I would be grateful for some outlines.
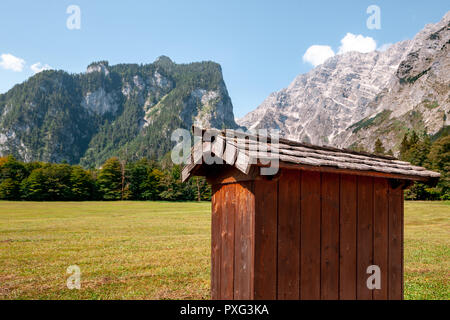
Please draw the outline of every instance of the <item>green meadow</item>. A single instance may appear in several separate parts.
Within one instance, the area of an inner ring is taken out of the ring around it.
[[[209,299],[210,237],[210,202],[0,202],[0,299]],[[450,299],[449,283],[450,275],[450,202],[407,202],[405,206],[405,299]],[[81,290],[69,290],[65,284],[69,275],[66,271],[72,264],[81,268]]]

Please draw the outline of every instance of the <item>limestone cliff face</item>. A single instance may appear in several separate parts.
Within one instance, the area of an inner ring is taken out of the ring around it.
[[[208,128],[236,128],[237,126],[234,120],[233,113],[233,107],[224,83],[221,83],[218,88],[214,90],[196,89],[192,91],[187,101],[186,101],[181,115],[183,122],[195,124],[196,126]]]
[[[170,137],[172,130],[180,127],[188,129],[195,123],[205,126],[236,128],[233,113],[233,107],[223,80],[220,66],[212,62],[195,63],[183,65],[174,64],[168,57],[161,57],[152,64],[144,65],[122,64],[111,66],[105,61],[90,64],[85,73],[71,75],[61,71],[44,71],[0,96],[0,155],[13,154],[19,159],[28,161],[37,160],[57,162],[64,160],[74,163],[81,163],[87,166],[98,165],[111,156],[124,155],[137,158],[143,156],[157,158],[169,151],[172,144]]]
[[[373,113],[359,123],[354,124],[336,140],[343,145],[353,145],[357,143],[373,147],[374,142],[378,137],[387,148],[397,151],[404,133],[408,130],[414,130],[434,134],[444,127],[450,125],[450,13],[448,13],[440,23],[433,25],[427,25],[411,42],[407,56],[402,61],[396,71],[395,76],[390,86],[380,93],[378,99],[372,102]]]
[[[345,130],[347,126],[371,114],[370,102],[393,80],[395,71],[401,60],[406,54],[407,43],[400,43],[383,52],[362,53],[354,52],[336,56],[306,74],[299,75],[287,88],[271,95],[253,112],[238,120],[239,124],[250,128],[267,127],[275,127],[280,129],[283,135],[293,139],[306,141],[316,144],[333,144],[335,137]]]
[[[279,128],[285,137],[317,144],[334,145],[340,147],[354,146],[358,144],[367,150],[371,150],[376,139],[380,138],[388,148],[396,149],[403,134],[410,128],[426,130],[430,133],[434,133],[448,123],[450,73],[449,62],[449,28],[450,12],[436,25],[427,25],[414,39],[397,43],[382,52],[361,53],[353,52],[337,55],[309,72],[298,76],[287,88],[272,94],[256,109],[237,121],[241,125],[251,128]]]

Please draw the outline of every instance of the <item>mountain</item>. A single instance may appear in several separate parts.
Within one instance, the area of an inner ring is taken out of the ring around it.
[[[410,43],[410,49],[406,57],[401,62],[395,73],[395,77],[388,87],[378,94],[376,101],[372,101],[371,107],[373,111],[371,115],[350,126],[346,132],[337,137],[338,143],[351,146],[359,143],[366,146],[373,146],[375,139],[380,138],[384,145],[393,150],[398,150],[402,139],[406,131],[411,130],[433,134],[450,125],[450,14],[449,12],[439,24],[426,26]]]
[[[190,128],[193,123],[203,126],[237,128],[233,114],[233,107],[224,82],[220,65],[213,62],[206,62],[186,64],[176,64],[167,57],[162,56],[153,63],[144,65],[132,64],[120,64],[111,66],[105,61],[90,64],[85,73],[72,74],[62,71],[42,71],[0,96],[0,155],[13,154],[20,160],[29,161],[35,160],[53,162],[67,161],[71,163],[80,163],[86,166],[100,166],[108,157],[120,155],[132,159],[141,157],[160,158],[171,149],[170,135],[175,128]]]
[[[426,26],[413,40],[402,41],[391,46],[385,51],[376,51],[368,53],[350,52],[336,55],[307,73],[297,76],[288,87],[272,94],[255,110],[237,120],[238,124],[250,129],[265,128],[275,128],[280,130],[282,135],[289,138],[321,145],[333,145],[339,147],[363,148],[371,151],[378,137],[387,149],[398,150],[403,135],[409,130],[426,131],[430,134],[435,134],[442,128],[450,124],[450,64],[449,42],[450,36],[450,12],[438,23]]]

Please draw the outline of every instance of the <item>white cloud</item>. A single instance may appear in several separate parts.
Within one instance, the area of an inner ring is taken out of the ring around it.
[[[45,70],[49,70],[53,68],[47,64],[43,65],[39,62],[38,62],[30,66],[31,69],[35,74]]]
[[[21,72],[23,69],[25,65],[25,60],[22,59],[14,56],[11,54],[1,54],[0,57],[0,67],[1,67],[7,70],[11,70],[17,72]]]
[[[347,33],[345,37],[341,41],[341,45],[339,49],[339,54],[352,51],[355,51],[363,53],[367,53],[376,50],[376,42],[373,38],[369,37],[365,37],[362,35],[355,35],[351,33]]]
[[[328,59],[334,56],[335,54],[331,47],[330,46],[320,45],[313,45],[308,48],[303,57],[303,61],[306,62],[310,63],[315,67],[323,63]]]
[[[376,50],[383,52],[381,51],[386,51],[388,49],[392,46],[392,43],[387,43],[382,45]]]

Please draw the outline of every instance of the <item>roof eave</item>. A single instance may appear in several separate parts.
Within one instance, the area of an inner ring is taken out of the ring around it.
[[[280,161],[279,166],[281,169],[300,170],[310,171],[327,172],[340,174],[344,174],[362,176],[368,176],[376,178],[381,178],[403,180],[422,182],[432,187],[436,186],[439,180],[440,176],[430,177],[425,176],[409,175],[390,173],[375,171],[369,171],[349,169],[344,169],[328,166],[314,166],[289,163]],[[200,169],[204,166],[208,166],[207,164],[202,163],[187,165],[183,168],[182,175],[182,181],[184,182],[189,180],[191,176],[195,176]],[[247,175],[249,169],[252,165],[247,166],[248,169],[244,169],[235,165],[237,169]],[[259,164],[254,164],[254,166],[264,167],[264,165]]]

